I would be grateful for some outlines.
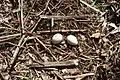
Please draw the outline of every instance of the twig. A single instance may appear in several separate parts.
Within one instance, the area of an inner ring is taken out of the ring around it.
[[[9,72],[10,74],[13,69],[17,59],[18,53],[20,51],[20,47],[17,47],[15,50],[13,57],[13,60],[11,62],[11,66]],[[29,37],[29,35],[26,40],[25,39],[24,41],[25,35],[23,35],[18,44],[18,46],[23,46],[26,42]],[[31,33],[34,31],[39,22],[40,22],[41,18],[39,18],[39,19],[31,31]],[[23,43],[22,44],[22,42],[23,42]]]
[[[98,49],[96,44],[95,43],[91,38],[88,32],[87,35],[88,39],[89,38],[95,49],[96,51]]]
[[[64,53],[67,52],[61,49],[61,48],[54,45],[51,46],[54,48],[55,48],[60,51]]]
[[[26,32],[24,31],[24,27],[23,16],[23,0],[21,0],[21,9],[20,7],[21,11],[21,21],[22,33]]]
[[[33,57],[31,53],[28,53],[29,57],[35,62],[40,64],[38,65],[43,65],[43,63],[39,61],[38,61]]]
[[[50,4],[52,6],[51,12],[53,10],[59,8],[63,1],[64,2],[63,0],[59,0],[59,2],[54,7],[52,4]],[[46,12],[46,14],[49,14],[49,12]],[[59,6],[58,5],[59,5]],[[58,6],[58,7],[57,6]]]
[[[80,2],[92,9],[95,10],[95,11],[100,13],[100,14],[104,13],[102,12],[98,9],[97,9],[94,7],[93,7],[84,1],[82,0],[80,0]]]
[[[51,71],[61,80],[65,80],[63,76],[57,71]]]
[[[52,30],[52,34],[53,33],[69,33],[67,32],[78,33],[85,34],[87,30],[82,30],[76,29],[72,29],[70,30]],[[28,31],[23,34],[31,36],[41,37],[40,38],[42,37],[38,35],[41,34],[45,34],[49,33],[47,34],[51,33],[51,31],[50,30],[46,30],[44,31],[37,31],[36,33],[32,33]],[[33,38],[31,37],[30,39],[34,39],[34,37]]]
[[[34,64],[25,65],[28,66],[29,68],[58,68],[61,67],[62,68],[62,67],[71,67],[71,66],[78,66],[79,64],[78,62],[80,61],[76,59],[77,60],[61,61],[61,62],[43,62],[43,65],[37,64],[35,62]],[[44,66],[43,66],[44,65]]]
[[[20,30],[16,29],[12,26],[6,23],[2,23],[5,25],[12,29],[13,30],[18,31]]]
[[[41,11],[38,15],[37,13],[38,16],[42,14],[40,13],[44,13],[48,7],[50,0],[47,0],[46,5],[43,11]]]
[[[14,34],[5,36],[0,36],[0,40],[7,38],[16,37],[20,36],[21,34],[19,32],[18,34]]]
[[[14,37],[9,37],[11,38],[7,38],[0,40],[0,44],[2,44],[6,43],[12,39],[16,38]]]
[[[24,17],[24,22],[25,22],[33,8],[36,2],[36,0],[34,0],[34,2],[32,6],[28,12],[25,18]]]
[[[18,76],[14,76],[21,79],[24,79],[29,80],[29,78],[28,77],[20,76],[16,75]]]
[[[18,30],[13,28],[3,27],[0,26],[0,30],[11,30],[18,31]]]
[[[13,60],[10,62],[12,62],[11,65],[9,72],[10,74],[12,70],[13,70],[14,66],[16,63],[17,58],[18,54],[19,50],[20,52],[20,47],[17,47],[15,50],[15,52],[13,56]],[[26,42],[29,37],[29,35],[26,40],[24,40],[25,36],[26,35],[23,35],[18,44],[18,46],[23,46]],[[41,19],[42,18],[39,18],[36,24],[32,26],[33,28],[31,31],[31,33],[35,30],[37,26]],[[48,5],[50,1],[51,0],[48,0],[48,1],[44,10],[44,11],[41,12],[40,14],[41,14],[46,10]],[[23,43],[22,44],[22,42],[23,42]]]
[[[79,32],[83,34],[85,34],[83,33],[87,31],[86,30],[82,30],[76,29],[77,30],[73,29],[71,30],[52,30],[52,33],[56,33],[60,32],[58,33],[62,32],[60,33],[72,32]],[[37,34],[50,33],[51,33],[50,30],[46,30],[48,31],[37,31]]]
[[[43,61],[43,60],[40,55],[39,53],[34,47],[30,46],[30,47],[35,53],[38,57],[39,58]]]
[[[87,74],[83,74],[75,76],[64,76],[65,79],[70,79],[81,78],[80,80],[81,80],[85,77],[90,76],[94,76],[96,74],[94,73],[85,73]]]
[[[20,47],[17,47],[15,50],[13,57],[13,59],[11,63],[11,66],[9,72],[10,74],[15,64],[18,54],[18,53],[20,49]],[[18,46],[22,46],[21,45],[25,37],[25,35],[23,35],[18,44]]]
[[[50,55],[54,58],[54,60],[58,61],[56,57],[52,54],[51,50],[45,46],[45,44],[36,37],[36,39],[45,49],[46,50],[48,51]]]
[[[1,80],[5,80],[1,72],[0,74],[0,78]]]
[[[18,45],[11,42],[5,42],[7,43],[14,46],[22,48],[26,48],[23,46],[18,46]]]
[[[59,19],[66,19],[77,18],[81,18],[81,16],[56,16],[50,15],[52,16],[46,15],[40,15],[41,18],[48,19],[56,18]]]
[[[9,72],[10,74],[15,64],[18,54],[18,53],[20,49],[19,45],[20,47],[25,37],[25,35],[23,35],[18,44],[17,48],[15,50],[15,54],[14,52],[12,63],[11,61],[11,66]],[[21,10],[21,24],[23,31],[24,34],[24,27],[23,23],[24,25],[23,20],[23,0],[21,0],[21,6],[20,8],[20,4],[19,2],[19,7]]]
[[[62,16],[56,15],[58,16],[54,15],[40,15],[41,18],[46,19],[50,19],[54,18],[56,20],[65,19],[78,19],[88,17],[88,15],[75,16]],[[77,20],[79,21],[89,21],[91,20]],[[96,15],[92,15],[90,16],[94,16]],[[76,20],[74,20],[76,21],[78,21]]]

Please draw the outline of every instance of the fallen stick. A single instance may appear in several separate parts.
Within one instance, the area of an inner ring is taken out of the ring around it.
[[[24,26],[23,13],[23,0],[19,0],[21,1],[20,11],[21,9],[20,13],[21,11],[21,25],[22,33],[26,32],[24,30]]]
[[[30,68],[41,68],[39,69],[46,68],[57,68],[61,67],[59,68],[65,67],[78,66],[79,64],[79,60],[76,59],[76,60],[63,61],[59,62],[43,62],[43,65],[37,64],[36,63],[32,64],[26,65],[27,66]]]
[[[15,38],[17,37],[9,37],[11,38],[2,39],[0,40],[0,44],[2,44],[6,43]]]
[[[19,52],[21,47],[18,46],[21,46],[22,42],[24,41],[25,35],[23,35],[20,40],[16,49],[15,50],[13,57],[13,60],[11,62],[11,66],[9,72],[10,74],[13,69],[17,59],[18,55]]]
[[[52,33],[56,33],[60,32],[58,33],[62,32],[60,33],[72,32],[78,32],[83,33],[87,30],[83,30],[75,29],[77,30],[74,29],[72,30],[53,30],[52,29]],[[49,30],[45,31],[37,31],[37,34],[50,33],[51,33],[51,31]]]
[[[60,19],[72,19],[77,18],[88,17],[88,15],[75,16],[61,16],[57,15],[59,16],[53,15],[40,15],[41,18],[46,19],[53,19],[51,18]],[[94,16],[96,15],[91,15]]]
[[[21,35],[20,33],[16,34],[8,35],[4,36],[0,36],[0,40],[7,38],[17,37]]]
[[[64,76],[65,79],[70,79],[81,78],[80,80],[81,80],[85,77],[90,76],[94,76],[96,74],[94,73],[85,73],[87,74],[83,74],[74,76]]]

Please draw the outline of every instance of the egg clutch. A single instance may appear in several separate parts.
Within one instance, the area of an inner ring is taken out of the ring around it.
[[[63,41],[65,40],[62,34],[58,33],[57,33],[53,35],[52,40],[51,40],[53,44],[59,44]],[[76,37],[73,35],[68,35],[66,38],[66,40],[69,45],[74,45],[72,46],[78,45],[78,41]]]

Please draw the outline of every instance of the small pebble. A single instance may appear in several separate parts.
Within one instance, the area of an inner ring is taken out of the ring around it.
[[[52,43],[54,44],[58,44],[62,42],[63,41],[63,37],[60,33],[56,33],[52,38]]]
[[[68,44],[76,46],[74,45],[78,45],[78,41],[76,37],[73,35],[69,35],[68,37],[67,35],[67,40]]]

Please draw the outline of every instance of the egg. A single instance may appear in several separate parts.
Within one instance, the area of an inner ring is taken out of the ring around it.
[[[66,39],[67,39],[67,43],[71,45],[75,45],[73,46],[78,45],[78,41],[76,37],[73,35],[68,35]]]
[[[63,41],[63,37],[60,33],[56,33],[52,38],[52,43],[54,44],[58,44],[62,42]]]

